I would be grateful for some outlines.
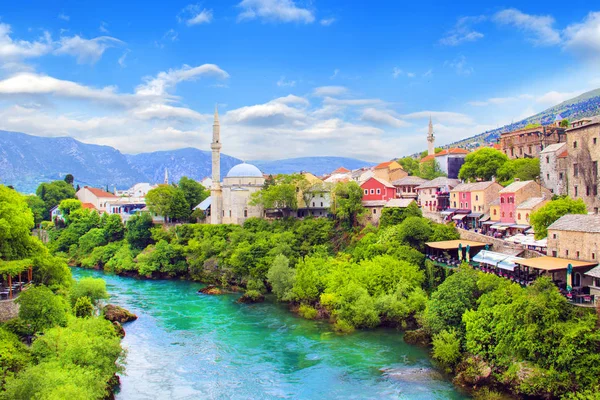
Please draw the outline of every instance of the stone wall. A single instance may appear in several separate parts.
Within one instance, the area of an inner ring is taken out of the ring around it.
[[[18,317],[19,305],[12,300],[2,300],[0,303],[0,322],[2,322]]]
[[[491,251],[508,254],[515,255],[522,253],[524,250],[522,246],[517,244],[507,242],[503,240],[495,238],[472,231],[457,228],[461,239],[489,243],[492,245],[490,249]]]
[[[440,213],[436,212],[432,212],[422,209],[422,213],[425,218],[429,219],[434,222],[439,223],[443,223],[443,217]]]

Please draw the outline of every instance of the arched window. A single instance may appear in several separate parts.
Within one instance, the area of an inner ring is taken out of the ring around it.
[[[521,213],[518,213],[518,219],[521,219]]]
[[[511,218],[513,218],[513,214],[511,211],[509,214],[510,219]]]
[[[500,201],[503,205],[504,201],[504,199],[505,198],[501,197]]]
[[[504,218],[505,216],[505,212],[502,212],[502,213],[501,217]]]
[[[581,286],[581,276],[579,272],[576,272],[574,275],[573,283],[573,287],[577,287]]]
[[[246,209],[244,209],[244,217],[248,217],[248,210]]]
[[[475,198],[476,201],[478,201],[478,195],[476,195]]]
[[[495,215],[497,215],[497,211],[495,208],[493,211],[494,216]]]
[[[526,220],[529,221],[529,215],[527,212],[526,216]]]

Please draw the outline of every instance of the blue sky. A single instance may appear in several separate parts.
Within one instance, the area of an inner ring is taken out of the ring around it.
[[[592,1],[517,3],[493,5],[476,2],[434,2],[362,1],[224,0],[193,3],[186,1],[54,2],[22,1],[0,7],[0,128],[45,136],[71,136],[85,142],[110,145],[128,153],[132,153],[188,147],[209,148],[213,106],[219,104],[225,153],[245,159],[271,159],[303,156],[336,155],[379,161],[424,149],[428,117],[433,117],[438,144],[443,144],[521,119],[583,92],[600,87],[600,9],[591,9]]]

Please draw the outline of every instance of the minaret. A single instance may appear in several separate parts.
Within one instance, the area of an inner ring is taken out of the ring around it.
[[[211,224],[222,224],[222,194],[220,176],[220,151],[222,146],[220,138],[220,126],[218,116],[218,109],[216,105],[215,110],[213,128],[213,139],[211,144],[212,154],[212,176],[211,199]]]
[[[168,175],[168,171],[166,167],[165,169],[164,180],[164,184],[167,185],[169,184]]]
[[[435,139],[434,134],[432,120],[430,115],[430,117],[429,126],[427,139],[428,145],[428,155],[433,155],[435,154],[435,150],[434,143]]]

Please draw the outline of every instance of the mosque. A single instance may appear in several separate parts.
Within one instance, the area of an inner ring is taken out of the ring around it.
[[[263,174],[256,166],[246,163],[239,164],[230,169],[221,183],[220,173],[220,153],[222,145],[220,137],[220,127],[218,110],[215,109],[213,129],[213,139],[211,144],[212,154],[212,183],[210,201],[210,224],[243,224],[245,220],[251,217],[263,217],[263,206],[253,206],[249,204],[252,193],[259,191],[263,188],[265,181]]]

